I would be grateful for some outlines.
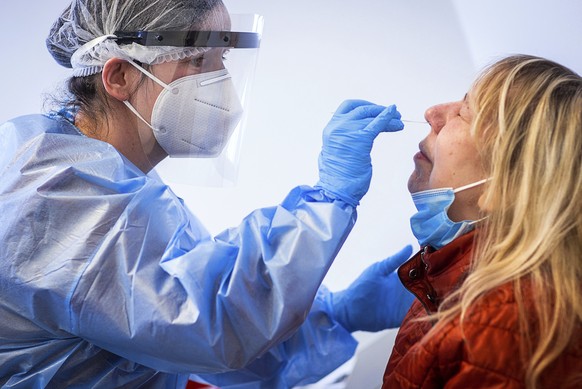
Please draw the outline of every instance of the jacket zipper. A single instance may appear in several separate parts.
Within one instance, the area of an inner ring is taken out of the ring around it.
[[[417,297],[423,306],[428,315],[432,314],[432,312],[424,301],[423,299],[425,298],[427,299],[434,304],[435,304],[433,295],[432,297],[430,293],[430,292],[425,294],[422,299]],[[428,266],[425,261],[425,255],[427,254],[428,250],[428,246],[429,245],[425,246],[421,252],[420,257],[422,265],[424,265],[425,269],[424,268],[425,275],[428,270]]]

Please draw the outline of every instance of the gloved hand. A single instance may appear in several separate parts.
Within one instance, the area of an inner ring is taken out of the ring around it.
[[[377,262],[368,267],[347,289],[339,292],[332,293],[331,297],[332,305],[332,312],[334,319],[350,332],[361,330],[374,332],[386,329],[399,327],[415,297],[409,291],[405,289],[397,275],[396,269],[412,255],[412,247],[408,245],[394,255],[382,261]]]
[[[394,105],[385,107],[361,100],[346,100],[339,107],[323,132],[323,146],[319,158],[319,180],[315,188],[320,188],[342,200],[354,206],[358,205],[360,200],[368,191],[372,175],[372,167],[370,154],[374,140],[380,132],[392,132],[401,130],[405,127],[400,120],[401,116]]]

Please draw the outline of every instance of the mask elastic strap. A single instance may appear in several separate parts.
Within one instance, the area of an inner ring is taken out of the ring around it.
[[[123,102],[130,111],[131,111],[142,121],[149,127],[153,130],[155,131],[155,130],[142,116],[129,102],[130,101],[125,100]]]
[[[137,64],[130,60],[128,60],[128,64],[129,63],[140,71],[146,75],[159,85],[165,89],[171,92],[172,88],[168,85],[155,76],[153,74]]]
[[[486,182],[491,180],[492,178],[490,177],[464,186],[457,188],[453,190],[453,193],[455,193],[469,189],[483,184]]]
[[[135,63],[131,60],[126,61],[129,63],[141,72],[150,78],[155,82],[168,91],[172,91],[172,88],[168,85],[155,76],[150,72]],[[126,105],[126,107],[131,111],[143,122],[150,128],[155,131],[155,130],[132,105],[126,100],[122,102]]]

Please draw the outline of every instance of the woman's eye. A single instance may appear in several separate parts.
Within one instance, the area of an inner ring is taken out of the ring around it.
[[[469,117],[468,109],[466,105],[465,104],[459,109],[458,116],[459,116],[463,118],[468,119]]]
[[[204,61],[204,56],[202,55],[194,58],[190,61],[191,63],[192,64],[197,67],[201,67]]]

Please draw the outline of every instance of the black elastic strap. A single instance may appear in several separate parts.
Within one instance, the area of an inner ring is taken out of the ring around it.
[[[125,44],[136,43],[145,46],[164,46],[187,47],[213,47],[236,48],[258,48],[260,44],[260,37],[258,33],[246,32],[222,31],[143,31],[129,32],[120,31],[115,32],[116,38],[118,44]]]

